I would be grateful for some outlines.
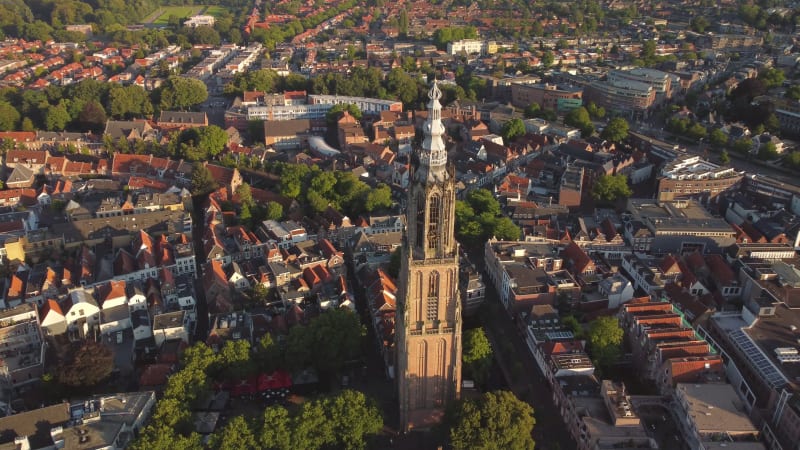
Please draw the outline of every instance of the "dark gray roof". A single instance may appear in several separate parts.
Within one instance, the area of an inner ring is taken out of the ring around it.
[[[160,123],[187,124],[196,124],[201,125],[207,123],[207,117],[205,112],[192,112],[170,111],[161,111],[158,121]]]
[[[69,404],[64,403],[54,405],[1,418],[0,419],[0,443],[13,442],[16,437],[27,436],[32,448],[42,448],[54,445],[50,433],[51,428],[66,425],[70,419]]]

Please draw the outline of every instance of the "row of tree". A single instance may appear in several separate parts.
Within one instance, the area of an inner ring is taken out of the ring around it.
[[[365,435],[378,433],[382,427],[382,415],[372,402],[359,392],[345,391],[336,396],[320,398],[304,403],[293,415],[280,405],[265,409],[263,420],[250,421],[242,416],[233,418],[211,438],[212,448],[229,449],[256,448],[292,448],[296,446],[312,449],[334,446],[345,448],[363,448]],[[272,371],[288,359],[281,360],[281,352],[268,333],[253,352],[247,340],[229,341],[217,354],[201,342],[186,350],[182,362],[182,369],[169,378],[163,397],[157,404],[150,423],[133,443],[131,448],[152,450],[169,449],[202,449],[201,438],[194,430],[191,412],[194,404],[209,392],[211,379],[239,379],[256,371]],[[334,334],[326,336],[327,340],[360,349],[359,342],[345,338],[338,341],[342,333],[340,319],[347,320],[345,315],[356,317],[352,312],[342,311],[343,315],[329,319],[329,325],[335,323],[333,327],[323,330]],[[323,359],[330,357],[337,361],[343,350],[334,348],[330,344],[324,349],[330,352],[323,355]],[[303,326],[294,327],[291,331],[300,334],[322,331],[323,325],[317,323],[315,330],[304,330]],[[322,344],[315,338],[303,343],[311,345]],[[298,337],[290,334],[289,341],[297,341]],[[310,361],[304,360],[303,367],[309,367]]]
[[[43,90],[20,89],[9,87],[0,89],[0,131],[10,131],[15,130],[32,131],[38,129],[53,131],[61,131],[65,130],[102,132],[107,119],[128,119],[145,117],[153,114],[155,110],[184,110],[195,106],[205,101],[208,96],[206,86],[202,81],[183,77],[174,76],[168,78],[160,88],[149,93],[139,86],[133,85],[124,86],[87,79],[75,84],[64,86],[52,85]]]
[[[366,444],[365,437],[377,434],[383,429],[383,419],[381,413],[374,403],[361,392],[350,390],[345,390],[334,396],[320,398],[303,403],[299,408],[291,410],[279,405],[266,408],[261,418],[252,421],[242,416],[236,416],[220,431],[214,434],[210,442],[211,448],[222,450],[233,450],[261,448],[278,450],[336,448],[351,450],[363,449]]]

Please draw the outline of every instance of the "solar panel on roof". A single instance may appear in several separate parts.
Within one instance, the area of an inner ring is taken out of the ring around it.
[[[755,366],[758,371],[771,387],[777,388],[785,386],[788,382],[786,378],[764,354],[755,344],[749,336],[741,330],[735,330],[729,334],[732,340]]]

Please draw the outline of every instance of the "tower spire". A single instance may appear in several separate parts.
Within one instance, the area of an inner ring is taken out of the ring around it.
[[[420,167],[423,176],[430,180],[443,180],[446,171],[445,168],[447,160],[447,154],[444,142],[442,137],[445,132],[441,119],[441,105],[439,101],[442,97],[442,93],[438,86],[438,81],[434,80],[434,83],[428,93],[429,100],[428,105],[428,116],[423,127],[424,139],[419,153]]]

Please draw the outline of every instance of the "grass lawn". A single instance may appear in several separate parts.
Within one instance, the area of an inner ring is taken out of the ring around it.
[[[155,25],[167,25],[170,16],[174,15],[180,18],[185,19],[193,15],[199,14],[203,10],[204,6],[166,6],[161,8],[162,14],[152,22]]]
[[[218,17],[228,10],[225,7],[217,5],[211,5],[213,6],[208,6],[203,13],[204,14],[214,16],[214,17]]]

